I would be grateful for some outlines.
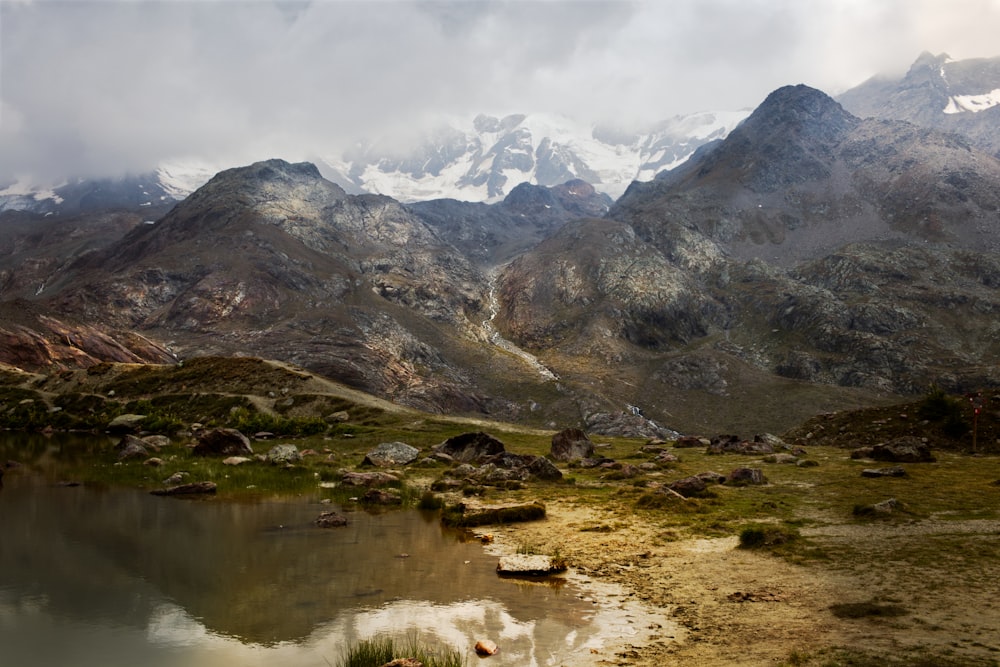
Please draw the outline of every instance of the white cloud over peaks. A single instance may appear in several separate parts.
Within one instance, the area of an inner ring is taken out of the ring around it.
[[[391,134],[399,137],[444,115],[551,111],[584,120],[646,121],[706,109],[736,109],[756,106],[771,90],[789,83],[805,83],[836,93],[880,71],[905,69],[921,51],[946,52],[957,58],[998,55],[994,37],[1000,22],[999,0],[753,0],[589,1],[329,0],[37,0],[29,2],[0,1],[0,180],[28,172],[53,181],[68,177],[150,169],[163,160],[192,155],[214,162],[237,164],[274,156],[296,159],[335,152],[363,138]]]

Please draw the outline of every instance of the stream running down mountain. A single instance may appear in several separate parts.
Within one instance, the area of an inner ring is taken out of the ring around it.
[[[538,372],[546,380],[558,381],[558,376],[539,361],[536,357],[505,338],[494,325],[493,322],[499,312],[499,303],[496,293],[496,282],[499,270],[489,271],[488,278],[488,305],[489,317],[482,322],[482,327],[489,342],[499,348],[520,358]]]

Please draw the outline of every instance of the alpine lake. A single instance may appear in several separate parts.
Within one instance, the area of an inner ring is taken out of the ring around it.
[[[327,667],[338,664],[350,645],[381,635],[460,651],[469,665],[479,663],[473,647],[479,639],[490,639],[502,647],[486,664],[513,667],[592,664],[588,655],[635,634],[645,618],[621,591],[572,572],[540,582],[503,578],[496,575],[497,553],[468,533],[442,527],[437,513],[410,509],[370,512],[356,506],[323,504],[318,484],[316,494],[260,495],[235,499],[209,496],[190,499],[153,496],[148,490],[97,484],[77,484],[64,478],[62,462],[76,460],[81,452],[110,447],[107,437],[60,434],[0,433],[0,461],[17,460],[23,465],[8,469],[0,489],[0,664],[40,667],[82,667],[133,664],[155,667],[204,667],[239,666]],[[334,508],[350,518],[346,527],[325,529],[315,526],[316,516]]]

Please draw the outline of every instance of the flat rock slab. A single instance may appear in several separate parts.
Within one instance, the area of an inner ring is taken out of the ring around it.
[[[548,555],[538,555],[517,554],[513,555],[500,557],[497,567],[497,573],[501,576],[522,576],[531,577],[546,576],[563,572],[567,569],[566,564],[561,560]]]

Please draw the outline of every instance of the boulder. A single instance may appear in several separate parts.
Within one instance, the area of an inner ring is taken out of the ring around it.
[[[725,483],[726,478],[723,474],[713,471],[707,471],[696,474],[696,476],[708,484],[721,484]]]
[[[686,498],[694,497],[700,495],[705,491],[707,486],[705,481],[701,478],[697,476],[691,476],[674,481],[669,484],[668,488],[678,494]]]
[[[878,461],[895,462],[909,462],[913,463],[928,462],[935,462],[936,458],[932,454],[929,445],[919,438],[912,436],[904,436],[882,444],[875,445],[872,449],[869,457]]]
[[[349,486],[373,488],[374,487],[384,486],[398,482],[399,480],[396,476],[383,472],[349,472],[344,473],[341,480],[342,484]]]
[[[366,454],[362,464],[379,467],[390,467],[406,465],[416,460],[419,455],[418,449],[402,442],[388,442],[380,444]]]
[[[727,454],[725,453],[751,455],[770,454],[774,454],[774,447],[766,442],[746,441],[742,440],[737,436],[720,436],[713,438],[709,446],[706,451],[707,454]]]
[[[702,437],[694,436],[683,436],[676,439],[674,446],[676,448],[684,448],[707,447],[711,444],[711,440]]]
[[[547,458],[543,456],[538,456],[526,467],[532,478],[544,481],[554,481],[562,479],[563,475],[561,471]]]
[[[120,461],[139,458],[147,458],[150,453],[150,449],[143,440],[133,435],[127,434],[114,446],[117,453],[117,459]]]
[[[215,494],[217,489],[215,482],[206,481],[202,482],[195,482],[173,486],[163,489],[157,489],[150,492],[153,495],[165,496],[194,495]]]
[[[254,453],[248,438],[239,431],[231,428],[216,428],[199,432],[196,437],[197,441],[192,453],[198,456],[245,456],[252,457]]]
[[[771,446],[775,450],[784,449],[788,449],[789,447],[783,439],[775,435],[768,433],[763,433],[761,434],[755,434],[753,438],[753,442],[766,444]]]
[[[142,437],[141,440],[149,447],[153,448],[155,451],[171,445],[171,441],[167,436],[159,435],[148,435]]]
[[[106,428],[107,432],[114,434],[138,433],[141,429],[142,422],[146,419],[146,415],[136,414],[124,414],[116,417],[108,424]]]
[[[594,457],[594,445],[582,430],[575,428],[568,428],[552,436],[550,456],[554,461],[567,462]]]
[[[277,465],[290,465],[301,461],[302,457],[296,445],[289,444],[279,444],[272,447],[268,452],[266,456],[267,462]]]
[[[768,483],[761,469],[743,467],[732,470],[726,477],[725,484],[734,486],[761,485]]]
[[[484,432],[462,434],[451,438],[433,448],[435,452],[446,454],[456,461],[461,462],[474,462],[505,451],[505,446],[500,440]]]

